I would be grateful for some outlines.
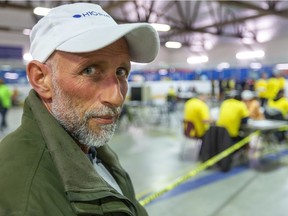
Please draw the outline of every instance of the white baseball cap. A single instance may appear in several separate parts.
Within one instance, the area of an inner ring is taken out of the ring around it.
[[[254,98],[256,96],[255,93],[249,90],[244,90],[241,94],[241,98],[244,100],[250,100]]]
[[[128,43],[131,60],[135,62],[146,63],[153,61],[156,57],[160,46],[158,33],[150,24],[146,23],[117,24],[112,17],[103,10],[99,5],[91,3],[75,3],[73,4],[67,4],[54,8],[33,27],[30,36],[31,45],[30,52],[34,60],[45,62],[55,50],[63,51],[73,53],[91,52],[105,47],[116,41],[124,36]]]

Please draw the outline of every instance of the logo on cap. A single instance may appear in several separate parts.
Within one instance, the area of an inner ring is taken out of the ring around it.
[[[96,11],[90,11],[83,13],[79,14],[75,14],[71,17],[76,18],[86,17],[93,16],[104,16],[110,18],[111,18],[108,14],[104,14]]]

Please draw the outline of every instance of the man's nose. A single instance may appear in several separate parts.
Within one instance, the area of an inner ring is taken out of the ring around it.
[[[111,78],[107,79],[106,80],[101,87],[101,102],[106,105],[111,107],[115,107],[122,106],[123,103],[125,98],[126,91],[117,78],[118,77],[109,77]]]

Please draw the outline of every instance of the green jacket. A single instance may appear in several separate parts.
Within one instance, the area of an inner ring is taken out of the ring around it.
[[[144,208],[137,202],[132,184],[128,175],[121,166],[116,155],[108,146],[100,147],[97,152],[99,158],[111,173],[119,185],[124,195],[119,194],[116,190],[106,183],[96,172],[88,158],[80,149],[69,135],[46,109],[37,96],[34,90],[31,91],[24,105],[24,112],[22,118],[22,122],[19,128],[1,141],[0,146],[0,216],[69,216],[84,215],[135,216],[146,216],[147,214]]]

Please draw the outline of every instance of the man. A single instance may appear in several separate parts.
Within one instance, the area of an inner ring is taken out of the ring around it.
[[[190,122],[194,125],[193,126],[189,132],[188,136],[198,138],[202,138],[205,133],[208,129],[209,128],[210,116],[209,108],[207,104],[205,102],[205,98],[203,94],[199,95],[199,99],[198,97],[197,99],[196,94],[192,96],[192,98],[185,102],[184,106],[184,127],[188,127],[185,123]]]
[[[25,102],[22,123],[18,129],[2,141],[0,145],[0,192],[0,215],[11,216],[24,215],[33,216],[118,215],[147,215],[146,211],[136,200],[133,187],[128,175],[121,166],[116,155],[107,144],[113,135],[116,125],[116,121],[119,115],[128,89],[127,78],[130,68],[130,61],[141,62],[149,62],[156,58],[159,47],[159,40],[156,31],[148,24],[128,24],[118,25],[99,5],[86,3],[76,3],[55,8],[35,25],[31,33],[31,53],[34,59],[27,66],[27,73],[30,83],[33,88]]]
[[[265,110],[265,114],[267,119],[282,120],[287,120],[288,112],[288,99],[286,98],[284,90],[283,89],[279,91],[274,99],[272,99],[268,100],[267,106]],[[278,141],[281,143],[286,140],[286,132],[284,131],[277,131],[274,133]]]
[[[261,106],[262,107],[264,107],[266,105],[268,98],[269,92],[267,90],[268,78],[267,73],[263,72],[261,74],[261,78],[257,80],[256,80],[255,84],[254,89],[257,93],[260,100]]]
[[[288,113],[288,99],[286,98],[284,90],[280,90],[277,95],[273,100],[271,99],[268,101],[267,108],[270,108],[278,110],[282,115],[282,120],[283,120],[287,119]]]
[[[11,108],[12,104],[12,92],[9,88],[4,82],[4,80],[0,79],[0,105],[1,121],[0,130],[2,131],[6,129],[8,127],[6,119],[7,119],[7,114],[9,109]]]
[[[226,128],[233,142],[237,142],[242,138],[240,137],[239,136],[239,130],[242,123],[246,123],[248,119],[249,115],[249,113],[248,109],[243,101],[241,101],[241,97],[239,93],[235,90],[234,90],[229,93],[229,94],[227,99],[223,101],[220,107],[220,110],[219,117],[216,124],[218,126]]]

